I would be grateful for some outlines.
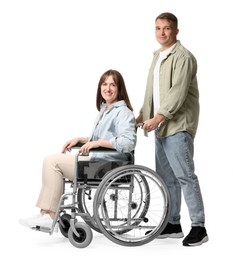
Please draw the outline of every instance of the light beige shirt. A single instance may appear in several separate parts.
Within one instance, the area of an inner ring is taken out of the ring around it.
[[[194,55],[181,45],[180,41],[177,41],[176,45],[169,55],[167,57],[161,64],[159,77],[160,89],[160,107],[157,113],[165,116],[168,120],[161,127],[158,133],[158,135],[162,137],[169,136],[181,131],[186,131],[195,136],[198,127],[199,111],[199,95],[197,79],[196,75],[197,71],[197,63]],[[154,71],[155,65],[158,59],[160,50],[153,53],[154,54],[151,66],[149,71],[143,105],[141,111],[143,115],[143,121],[148,119],[154,117],[153,96],[153,91]]]

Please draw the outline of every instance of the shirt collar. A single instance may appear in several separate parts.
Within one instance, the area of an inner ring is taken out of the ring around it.
[[[121,100],[116,102],[112,104],[111,105],[109,111],[114,108],[124,106],[126,106],[126,104],[124,100]],[[102,103],[101,106],[101,110],[105,110],[106,106],[106,103]]]

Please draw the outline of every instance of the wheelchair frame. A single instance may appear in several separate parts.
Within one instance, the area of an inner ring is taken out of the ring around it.
[[[92,229],[103,234],[109,239],[115,243],[125,246],[138,246],[146,244],[156,238],[162,231],[167,223],[170,212],[170,198],[168,190],[165,184],[161,178],[156,172],[144,166],[134,164],[134,154],[129,154],[129,161],[117,161],[115,162],[127,164],[122,166],[116,166],[105,174],[102,179],[91,179],[85,178],[80,181],[77,177],[80,169],[79,152],[75,157],[74,181],[64,180],[64,191],[69,183],[71,187],[71,192],[66,192],[61,196],[58,208],[51,228],[38,227],[37,230],[53,234],[55,226],[58,222],[60,230],[63,236],[67,237],[72,245],[78,248],[83,248],[88,246],[91,242],[93,238],[93,234]],[[92,149],[92,152],[115,153],[119,153],[111,149],[98,149]],[[110,161],[100,160],[101,164],[108,164]],[[89,160],[90,167],[95,161]],[[77,221],[79,216],[84,222]],[[64,203],[70,198],[71,203]]]

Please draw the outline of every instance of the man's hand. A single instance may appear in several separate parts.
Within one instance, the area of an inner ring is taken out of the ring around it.
[[[156,114],[156,116],[154,118],[150,119],[147,120],[143,122],[143,129],[149,131],[155,130],[160,124],[166,120],[166,117],[165,116],[160,114]]]

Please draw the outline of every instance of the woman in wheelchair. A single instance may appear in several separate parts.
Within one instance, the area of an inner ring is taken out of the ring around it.
[[[111,157],[111,154],[103,153],[91,153],[90,150],[94,148],[102,147],[114,149],[119,152],[119,160],[127,160],[126,153],[130,153],[135,149],[136,141],[136,123],[132,107],[130,102],[122,75],[117,70],[107,70],[100,78],[98,85],[96,99],[96,105],[99,112],[93,127],[90,137],[78,137],[66,142],[62,149],[62,153],[49,156],[44,159],[42,170],[42,186],[36,206],[41,209],[39,215],[24,219],[20,219],[19,223],[30,228],[35,228],[36,226],[51,227],[56,213],[60,198],[64,191],[64,178],[74,181],[74,174],[75,154],[65,153],[78,143],[84,143],[79,150],[79,154],[84,156],[79,156],[79,160],[95,160],[97,156],[103,158],[105,156]],[[58,227],[56,224],[54,231],[58,231]],[[113,156],[117,156],[115,152]]]

